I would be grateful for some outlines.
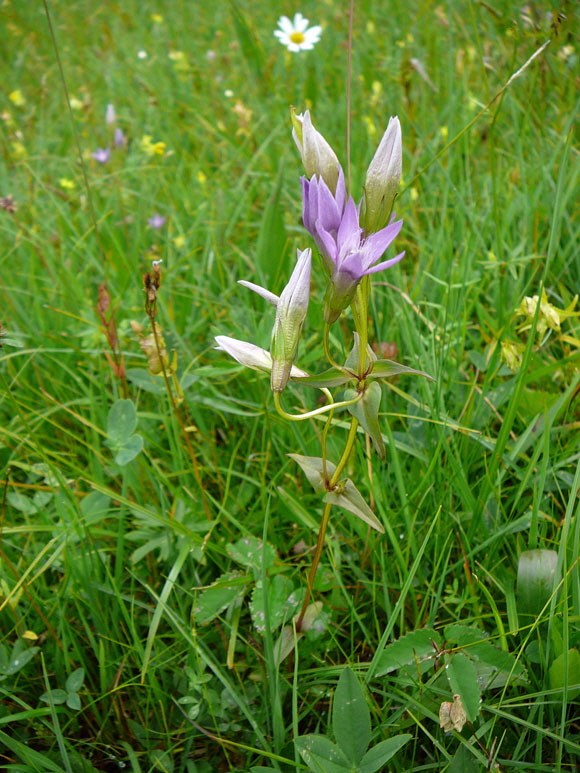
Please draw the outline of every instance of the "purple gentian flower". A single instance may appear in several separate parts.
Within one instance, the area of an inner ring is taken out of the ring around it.
[[[154,215],[148,219],[148,225],[153,228],[158,230],[162,228],[166,222],[166,217],[161,215],[158,213],[154,213]]]
[[[322,255],[324,263],[330,275],[330,285],[325,298],[325,320],[330,323],[334,322],[353,299],[357,287],[364,276],[389,268],[402,259],[404,252],[391,259],[378,263],[381,257],[400,232],[403,221],[394,222],[376,233],[368,234],[360,227],[359,212],[351,196],[344,206],[344,178],[340,174],[336,194],[332,194],[325,181],[315,175],[310,181],[302,177],[303,195],[303,223],[314,238]]]
[[[97,148],[97,150],[91,154],[94,159],[99,163],[104,164],[108,162],[110,158],[111,152],[110,148]]]
[[[117,127],[114,131],[114,144],[116,148],[120,148],[124,147],[126,143],[126,139],[122,129]]]

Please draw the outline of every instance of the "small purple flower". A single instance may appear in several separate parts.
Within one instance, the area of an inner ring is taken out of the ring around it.
[[[104,164],[108,162],[110,158],[111,152],[110,148],[97,148],[97,150],[91,154],[94,159],[99,163]]]
[[[114,131],[114,144],[116,148],[120,148],[124,147],[126,143],[126,139],[122,129],[117,127]]]
[[[158,213],[154,213],[154,215],[148,219],[148,225],[153,228],[158,230],[162,228],[166,222],[166,217],[161,215]]]
[[[359,210],[350,196],[345,206],[344,178],[340,173],[335,196],[324,181],[316,175],[309,181],[302,177],[303,197],[303,223],[314,238],[320,251],[326,268],[330,276],[330,283],[325,300],[325,319],[331,323],[337,319],[342,311],[351,303],[358,285],[364,276],[389,268],[402,259],[404,252],[391,259],[378,263],[381,257],[400,232],[403,221],[394,222],[376,233],[368,234],[360,227]]]

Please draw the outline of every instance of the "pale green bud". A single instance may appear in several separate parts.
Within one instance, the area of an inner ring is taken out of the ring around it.
[[[290,280],[280,296],[276,305],[276,318],[272,334],[271,349],[272,360],[271,389],[279,392],[283,391],[290,377],[293,364],[297,355],[300,338],[308,307],[310,291],[311,250],[298,251],[298,259]]]
[[[378,148],[368,168],[364,186],[364,195],[362,201],[360,221],[366,233],[375,233],[387,225],[393,208],[393,204],[398,191],[402,173],[402,136],[399,118],[390,118],[388,126],[382,138]]]
[[[294,108],[291,108],[291,117],[293,128],[292,135],[300,153],[306,175],[309,179],[316,174],[324,180],[333,194],[335,194],[339,174],[340,164],[334,151],[325,139],[314,127],[308,109],[304,114],[296,115]]]
[[[272,372],[272,358],[269,352],[253,344],[226,336],[218,336],[214,339],[218,345],[216,349],[225,351],[240,364],[252,369],[265,372]],[[309,374],[295,366],[291,368],[290,375],[291,378],[304,378]]]

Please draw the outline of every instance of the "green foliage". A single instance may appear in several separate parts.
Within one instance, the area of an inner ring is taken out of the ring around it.
[[[367,751],[371,738],[371,727],[370,714],[363,689],[351,669],[346,666],[341,674],[334,697],[332,717],[332,727],[337,743],[333,743],[327,737],[318,735],[308,735],[297,738],[295,744],[303,759],[313,773],[339,773],[344,770],[356,773],[374,773],[382,768],[411,739],[412,735],[402,734],[380,742]]]
[[[3,5],[1,127],[0,442],[0,757],[5,768],[51,771],[132,770],[299,770],[308,764],[293,741],[315,736],[309,753],[350,764],[329,714],[338,671],[355,662],[368,677],[361,706],[371,712],[371,741],[362,758],[375,770],[491,770],[565,773],[578,767],[579,544],[579,320],[572,305],[580,283],[578,208],[580,177],[572,124],[578,113],[578,4],[450,3],[355,3],[350,141],[352,190],[357,192],[389,116],[398,114],[403,129],[404,181],[395,204],[405,257],[387,276],[373,278],[370,344],[377,359],[369,376],[384,390],[377,417],[385,461],[366,455],[364,430],[344,472],[385,534],[345,506],[358,506],[345,485],[330,520],[320,575],[304,630],[296,630],[296,612],[321,517],[321,498],[287,454],[317,459],[323,424],[283,426],[272,409],[265,375],[243,370],[214,349],[213,336],[224,332],[268,348],[272,323],[258,303],[241,302],[237,279],[256,279],[277,292],[306,236],[301,224],[300,162],[290,135],[288,107],[311,108],[316,123],[346,163],[346,19],[344,4],[313,1],[303,13],[324,29],[316,49],[291,56],[272,35],[280,9],[262,0],[217,3],[87,2],[48,3],[59,58],[55,52],[43,4],[14,2]],[[177,352],[182,396],[171,404],[163,377],[151,376],[130,322],[148,327],[142,276],[162,257],[157,313],[168,353]],[[325,273],[314,260],[311,307],[297,364],[316,374]],[[338,367],[289,386],[287,403],[298,413],[317,409],[318,388],[352,388],[352,378]],[[469,721],[449,736],[439,724],[439,708],[459,693]],[[327,455],[337,461],[352,413],[336,410]],[[343,330],[330,332],[329,348],[338,364],[348,359],[350,318]],[[561,329],[549,309],[521,317],[542,284]],[[80,709],[40,698],[49,690],[79,696]],[[493,103],[499,90],[547,39],[550,43]],[[108,291],[107,329],[97,311],[102,283]],[[111,146],[111,159],[100,165],[90,153]],[[168,219],[160,230],[146,222],[157,211]],[[115,105],[116,125],[104,122],[107,103]],[[115,125],[126,135],[124,147],[113,147]],[[68,679],[83,670],[82,686],[69,691]]]

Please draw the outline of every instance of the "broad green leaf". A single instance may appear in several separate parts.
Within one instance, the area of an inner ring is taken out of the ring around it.
[[[348,411],[356,418],[372,440],[374,449],[380,458],[384,460],[386,455],[384,442],[383,440],[378,418],[382,394],[381,387],[377,381],[368,384],[362,399],[352,405],[348,406]],[[344,395],[345,400],[354,399],[357,395],[356,389],[346,389]]]
[[[150,754],[150,760],[153,766],[153,769],[160,771],[163,773],[173,773],[174,767],[174,762],[170,753],[160,749],[155,749]]]
[[[377,360],[374,364],[373,369],[370,375],[373,378],[389,378],[401,374],[409,374],[422,376],[432,381],[436,380],[425,372],[408,367],[394,361],[388,360]]]
[[[326,491],[326,487],[323,474],[323,460],[318,457],[309,457],[292,453],[287,455],[294,460],[302,469],[315,491],[320,492]],[[331,477],[336,469],[336,466],[327,460],[326,465],[326,471],[329,478]]]
[[[128,440],[135,430],[137,425],[137,413],[134,403],[128,399],[119,399],[111,407],[108,414],[107,425],[107,433],[111,446],[115,448],[121,446]]]
[[[477,673],[474,665],[464,653],[458,653],[450,658],[449,662],[446,666],[446,672],[453,694],[457,694],[460,696],[467,718],[472,722],[476,719],[480,711],[481,695],[480,689],[478,684]]]
[[[574,700],[580,693],[580,654],[578,650],[574,648],[563,653],[557,658],[553,662],[549,670],[549,680],[550,688],[554,690],[560,690],[553,696],[563,701],[564,695],[564,687],[567,683],[568,687],[566,695],[568,701]]]
[[[83,668],[79,668],[72,672],[68,677],[65,684],[65,689],[70,693],[75,693],[79,691],[83,685],[85,673]]]
[[[85,673],[83,668],[79,668],[72,672],[68,677],[65,683],[65,688],[68,694],[77,693],[81,689],[83,684],[84,680]]]
[[[10,656],[10,661],[4,670],[5,675],[9,676],[18,672],[32,660],[40,648],[38,647],[27,647],[21,640],[15,643]]]
[[[556,574],[557,568],[558,555],[556,551],[541,549],[523,552],[520,556],[518,564],[517,589],[517,606],[519,615],[534,616],[538,615],[550,597],[559,579]]]
[[[358,773],[376,773],[376,771],[382,770],[384,765],[413,737],[409,734],[401,734],[385,740],[373,747],[365,754],[358,767]]]
[[[284,575],[277,575],[267,584],[268,618],[266,612],[263,588],[261,579],[257,581],[252,596],[250,607],[253,622],[256,629],[259,633],[265,633],[267,625],[270,631],[274,630],[292,617],[303,597],[304,590],[295,590],[292,581]]]
[[[487,639],[487,634],[474,626],[470,626],[462,624],[452,624],[445,627],[444,632],[444,636],[446,643],[455,644],[459,646],[464,646]]]
[[[461,744],[458,749],[453,758],[448,769],[448,773],[481,773],[482,767],[478,761],[469,750],[469,745],[465,745]]]
[[[61,689],[53,689],[41,695],[40,700],[50,704],[59,705],[64,704],[67,699],[68,695],[66,691]]]
[[[377,669],[375,673],[377,677],[385,675],[404,666],[435,656],[437,651],[434,642],[438,647],[441,643],[441,637],[434,629],[420,629],[407,634],[396,641],[386,646],[378,661]]]
[[[214,585],[204,590],[198,597],[193,610],[193,616],[196,624],[203,625],[211,621],[230,605],[236,601],[240,602],[244,595],[249,578],[238,572],[231,572],[222,575]]]
[[[343,385],[349,382],[354,381],[356,377],[339,369],[331,368],[320,374],[316,374],[305,377],[292,378],[293,383],[300,385],[302,384],[313,387],[320,388],[332,388]]]
[[[94,516],[102,518],[108,510],[111,501],[109,496],[98,491],[92,491],[80,501],[80,510],[83,516],[90,517]]]
[[[516,660],[515,656],[498,648],[487,642],[479,642],[465,649],[465,653],[470,657],[477,659],[480,663],[484,664],[497,672],[505,673],[513,679],[521,678],[525,678],[525,669],[522,663]],[[492,686],[496,687],[501,685],[491,677]],[[493,673],[488,676],[493,677]]]
[[[276,559],[276,553],[274,548],[268,543],[264,546],[262,540],[252,536],[242,538],[237,541],[226,546],[226,551],[234,561],[243,565],[258,570],[264,566],[266,569],[273,565]]]
[[[80,697],[77,692],[70,692],[67,696],[66,701],[66,705],[71,709],[77,711],[81,710],[81,702]]]
[[[295,744],[304,761],[314,773],[343,773],[346,771],[352,771],[352,766],[344,756],[340,748],[326,737],[318,735],[306,735],[298,737],[295,741]]]
[[[384,527],[376,517],[359,492],[354,484],[349,478],[340,482],[341,490],[327,492],[323,499],[324,502],[333,504],[342,507],[355,515],[380,533],[384,533]]]
[[[137,434],[133,434],[119,447],[115,456],[115,462],[120,466],[124,466],[130,462],[139,454],[143,447],[143,439],[141,435]]]
[[[370,715],[364,692],[357,678],[350,668],[346,667],[342,672],[334,696],[332,719],[333,732],[337,742],[349,762],[356,766],[365,754],[371,738],[371,728]]]

